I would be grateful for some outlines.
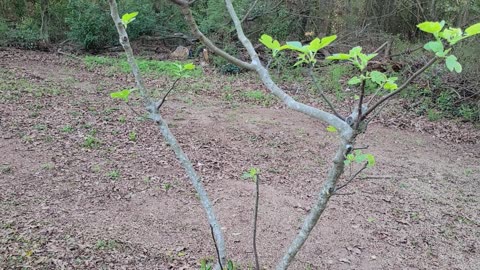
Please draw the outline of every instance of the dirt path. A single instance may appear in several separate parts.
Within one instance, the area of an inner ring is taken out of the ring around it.
[[[37,269],[197,269],[200,259],[212,259],[215,253],[207,224],[198,201],[173,154],[162,140],[157,129],[142,117],[138,117],[122,104],[109,98],[109,92],[120,89],[133,81],[128,76],[97,71],[88,72],[81,62],[52,54],[9,50],[0,52],[0,269],[31,267]],[[480,187],[480,144],[447,144],[428,135],[387,128],[373,124],[362,142],[377,159],[377,165],[363,174],[360,180],[345,189],[346,195],[334,197],[312,236],[297,258],[291,269],[480,269]],[[259,167],[262,173],[259,231],[259,251],[262,264],[271,270],[294,235],[316,194],[334,151],[334,134],[326,132],[324,126],[309,118],[278,106],[267,108],[253,104],[227,101],[219,93],[221,84],[228,84],[237,89],[246,84],[260,89],[256,82],[214,78],[212,84],[207,77],[200,82],[191,81],[189,85],[204,85],[209,91],[178,91],[166,105],[165,115],[178,139],[202,176],[225,233],[229,256],[245,270],[253,259],[251,244],[251,224],[254,184],[239,177],[251,167]],[[160,87],[169,83],[159,78],[148,82],[152,87]]]

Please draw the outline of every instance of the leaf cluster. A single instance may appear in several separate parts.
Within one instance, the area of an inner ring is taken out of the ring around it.
[[[331,44],[338,37],[335,35],[324,37],[322,39],[318,38],[313,39],[309,44],[304,45],[299,41],[287,41],[285,45],[281,45],[279,41],[274,39],[270,36],[266,34],[263,34],[259,41],[268,48],[272,50],[272,56],[276,57],[280,51],[285,50],[290,50],[298,52],[298,60],[294,66],[297,66],[303,64],[308,64],[313,66],[317,61],[315,57],[318,51],[323,48]]]
[[[444,29],[445,21],[437,22],[433,22],[427,21],[417,25],[418,28],[424,32],[432,34],[435,38],[435,40],[429,42],[424,45],[424,49],[428,51],[433,52],[436,56],[441,58],[445,58],[446,67],[451,71],[454,71],[458,73],[462,73],[462,65],[457,61],[457,57],[452,54],[448,55],[451,51],[451,46],[462,40],[478,34],[480,33],[480,23],[475,24],[465,29],[464,33],[461,28],[456,28],[450,27]],[[448,44],[449,48],[445,48],[444,44]]]
[[[355,150],[354,152],[347,155],[345,161],[344,160],[345,165],[348,165],[354,162],[357,163],[362,163],[366,161],[367,163],[367,167],[373,167],[375,164],[375,157],[371,154],[367,153],[363,154],[361,150]]]

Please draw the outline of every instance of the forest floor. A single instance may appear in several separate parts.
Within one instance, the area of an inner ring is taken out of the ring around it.
[[[198,200],[182,169],[156,127],[144,117],[135,114],[122,102],[110,98],[110,92],[134,86],[131,76],[99,68],[90,69],[80,60],[56,54],[8,49],[0,52],[0,269],[198,269],[201,259],[213,260],[215,253],[209,228]],[[343,190],[344,195],[334,196],[316,228],[290,269],[480,269],[480,130],[461,124],[434,123],[431,130],[414,128],[417,123],[426,123],[425,119],[414,118],[410,129],[400,129],[383,120],[370,124],[367,134],[359,136],[358,144],[371,146],[365,151],[375,155],[377,164],[360,175],[359,179]],[[245,95],[245,91],[265,90],[251,75],[223,76],[207,74],[199,78],[192,78],[181,82],[162,109],[175,135],[201,175],[225,235],[229,258],[245,269],[253,263],[252,242],[252,219],[254,203],[254,184],[240,176],[254,166],[261,170],[261,179],[258,230],[258,246],[261,264],[271,270],[292,239],[309,209],[324,178],[335,150],[335,134],[326,131],[326,126],[313,119],[287,109],[269,96]],[[146,81],[151,89],[167,89],[173,81],[165,77],[149,76]],[[453,141],[442,130],[468,139]]]

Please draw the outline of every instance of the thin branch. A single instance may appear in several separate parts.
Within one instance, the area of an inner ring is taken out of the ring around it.
[[[142,115],[135,110],[127,101],[126,103],[127,105],[133,113],[140,117],[142,117]]]
[[[371,113],[380,105],[391,98],[398,94],[402,91],[406,89],[406,87],[410,82],[421,74],[427,69],[435,63],[439,58],[435,56],[435,57],[431,58],[423,67],[418,70],[405,81],[398,89],[383,97],[376,103],[372,106],[373,107],[368,108],[367,112],[362,116],[362,120],[364,119]]]
[[[254,66],[251,64],[243,61],[229,54],[223,50],[219,48],[200,31],[191,11],[191,10],[187,3],[182,0],[170,0],[179,6],[183,16],[190,28],[192,33],[206,46],[214,53],[224,58],[228,61],[242,68],[249,70],[254,70]]]
[[[166,93],[162,99],[158,104],[156,108],[157,112],[159,110],[165,101],[170,92],[172,91],[177,83],[180,79],[181,78],[177,78],[174,82],[171,87]]]
[[[257,228],[258,213],[259,201],[259,189],[260,175],[258,174],[255,180],[256,187],[255,194],[255,207],[254,214],[253,233],[253,248],[255,260],[256,270],[260,270],[257,248],[256,242]]]
[[[341,116],[339,114],[334,107],[330,100],[324,95],[323,91],[317,81],[313,73],[313,67],[312,65],[309,69],[309,74],[315,86],[323,99],[327,104],[330,108],[334,115],[343,120],[345,119]]]
[[[361,172],[367,168],[368,162],[366,162],[362,168],[358,170],[355,174],[351,176],[347,182],[335,189],[335,193],[334,193],[335,195],[337,191],[345,187],[353,181]]]
[[[389,42],[387,42],[389,41],[385,42],[372,53],[379,53],[384,47],[388,45]]]
[[[223,266],[222,263],[220,259],[220,255],[219,250],[217,244],[217,240],[216,242],[214,231],[212,226],[210,224],[210,229],[211,235],[213,239],[216,252],[219,266],[221,270],[223,270]]]
[[[253,10],[254,8],[258,2],[258,0],[254,0],[256,1],[254,2],[246,13],[241,21],[242,25],[243,24]]]
[[[424,46],[422,45],[420,46],[419,46],[413,49],[408,49],[400,53],[395,54],[390,56],[391,58],[407,54],[410,54],[423,48]]]
[[[362,121],[362,113],[363,115],[362,105],[365,94],[365,89],[366,79],[363,79],[360,87],[361,91],[360,90],[360,95],[358,105],[358,110],[357,117],[356,119],[352,119],[355,121],[354,126],[354,130],[357,130],[361,121]],[[366,73],[362,74],[365,75],[365,74]],[[365,77],[364,75],[363,77]]]

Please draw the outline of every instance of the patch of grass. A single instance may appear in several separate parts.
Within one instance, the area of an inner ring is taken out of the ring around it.
[[[117,241],[113,240],[97,240],[97,242],[95,244],[95,248],[98,250],[114,250],[118,248],[119,247],[119,243]]]
[[[0,173],[3,174],[11,174],[13,171],[12,166],[8,164],[4,164],[0,165]]]
[[[436,110],[434,109],[427,109],[427,117],[429,121],[437,121],[441,119],[442,118],[442,114]]]
[[[83,145],[83,147],[91,149],[99,147],[101,145],[101,141],[97,138],[92,135],[88,135],[84,140],[82,147]]]
[[[87,69],[91,71],[99,67],[108,67],[112,73],[130,73],[131,69],[129,64],[126,58],[116,58],[101,56],[86,56],[84,59],[84,63]],[[186,64],[181,62],[163,61],[152,60],[137,58],[137,64],[140,70],[143,74],[152,75],[163,75],[174,76],[175,64]],[[196,68],[190,72],[189,75],[194,77],[198,77],[202,74],[202,70],[200,68]]]
[[[74,128],[73,127],[69,125],[66,125],[64,126],[60,129],[61,131],[66,133],[70,133],[74,131]]]
[[[38,131],[43,131],[47,129],[47,126],[44,124],[37,124],[33,126],[34,129]]]
[[[241,94],[244,100],[265,106],[268,106],[272,104],[275,100],[272,95],[268,93],[264,93],[263,91],[259,90],[249,90],[247,91],[246,91]]]
[[[163,186],[164,190],[167,192],[174,186],[172,184],[167,182],[168,183],[164,183]]]
[[[50,170],[54,168],[54,164],[50,162],[48,163],[41,164],[41,169],[46,170]]]

